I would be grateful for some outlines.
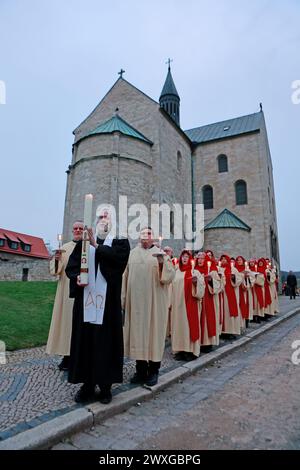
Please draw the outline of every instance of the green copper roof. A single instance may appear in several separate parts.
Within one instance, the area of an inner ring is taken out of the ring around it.
[[[126,122],[126,121],[116,114],[111,118],[98,126],[92,131],[91,131],[82,138],[89,136],[99,134],[109,134],[115,132],[119,132],[125,135],[144,141],[152,145],[152,142]]]
[[[224,209],[217,217],[207,224],[204,228],[204,230],[229,228],[240,229],[249,231],[252,229],[240,219],[237,216],[227,209]]]
[[[168,73],[166,79],[161,93],[160,98],[165,95],[174,95],[178,97],[179,98],[178,92],[177,91],[171,74],[171,70],[169,66],[168,71]]]
[[[219,139],[223,139],[229,137],[251,132],[259,131],[262,125],[263,117],[263,112],[260,112],[249,115],[243,116],[228,120],[219,122],[188,130],[184,131],[188,137],[192,142],[201,143]]]

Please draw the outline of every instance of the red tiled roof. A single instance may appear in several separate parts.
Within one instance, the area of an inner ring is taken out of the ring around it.
[[[28,257],[48,259],[50,256],[44,242],[42,238],[37,237],[12,231],[0,228],[0,239],[5,239],[4,246],[0,246],[0,253],[2,252],[16,254]],[[18,242],[18,249],[13,249],[8,246],[8,239],[11,241]],[[31,251],[27,252],[23,250],[20,241],[31,246]]]

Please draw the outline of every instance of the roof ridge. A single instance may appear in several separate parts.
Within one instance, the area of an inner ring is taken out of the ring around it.
[[[184,130],[184,132],[186,132],[202,128],[206,127],[220,124],[235,120],[237,120],[248,117],[256,115],[264,114],[260,111],[259,112],[247,114],[239,116],[232,118],[227,119],[216,122],[208,123],[210,124],[205,124],[201,126],[199,126]]]

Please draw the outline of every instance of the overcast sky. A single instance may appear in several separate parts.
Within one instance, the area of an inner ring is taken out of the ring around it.
[[[292,82],[300,79],[300,0],[142,0],[50,0],[0,0],[0,80],[6,85],[6,104],[0,104],[0,226],[10,229],[42,237],[56,246],[56,236],[62,229],[67,167],[71,159],[72,131],[91,111],[118,78],[117,72],[122,67],[127,71],[123,77],[157,101],[167,73],[165,62],[171,56],[173,77],[181,99],[181,127],[186,129],[259,111],[259,102],[263,103],[273,164],[282,269],[300,269],[299,230],[300,226],[298,202],[299,186],[299,171],[300,105],[292,102]]]

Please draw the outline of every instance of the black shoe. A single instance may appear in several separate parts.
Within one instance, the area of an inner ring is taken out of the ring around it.
[[[151,387],[157,384],[158,380],[158,373],[154,373],[154,374],[149,375],[147,379],[146,379],[144,383],[146,383],[144,384]]]
[[[75,395],[74,399],[76,403],[82,403],[90,401],[95,397],[95,393],[94,388],[88,387],[84,385],[78,390],[78,391]]]
[[[200,352],[203,353],[209,353],[213,350],[213,346],[211,345],[207,345],[205,346],[201,346],[200,348]]]
[[[59,370],[63,371],[67,371],[69,367],[70,356],[64,356],[62,360],[58,366]]]
[[[185,353],[181,351],[176,353],[175,352],[174,358],[175,360],[180,361],[184,361],[185,359]]]
[[[100,403],[105,404],[109,404],[112,400],[112,395],[111,391],[100,391],[99,399]]]
[[[184,355],[184,360],[187,362],[192,361],[198,358],[192,353],[190,352],[185,352]]]
[[[145,383],[146,379],[147,381],[147,376],[142,375],[135,373],[131,379],[130,378],[130,383],[135,384],[141,384]]]

